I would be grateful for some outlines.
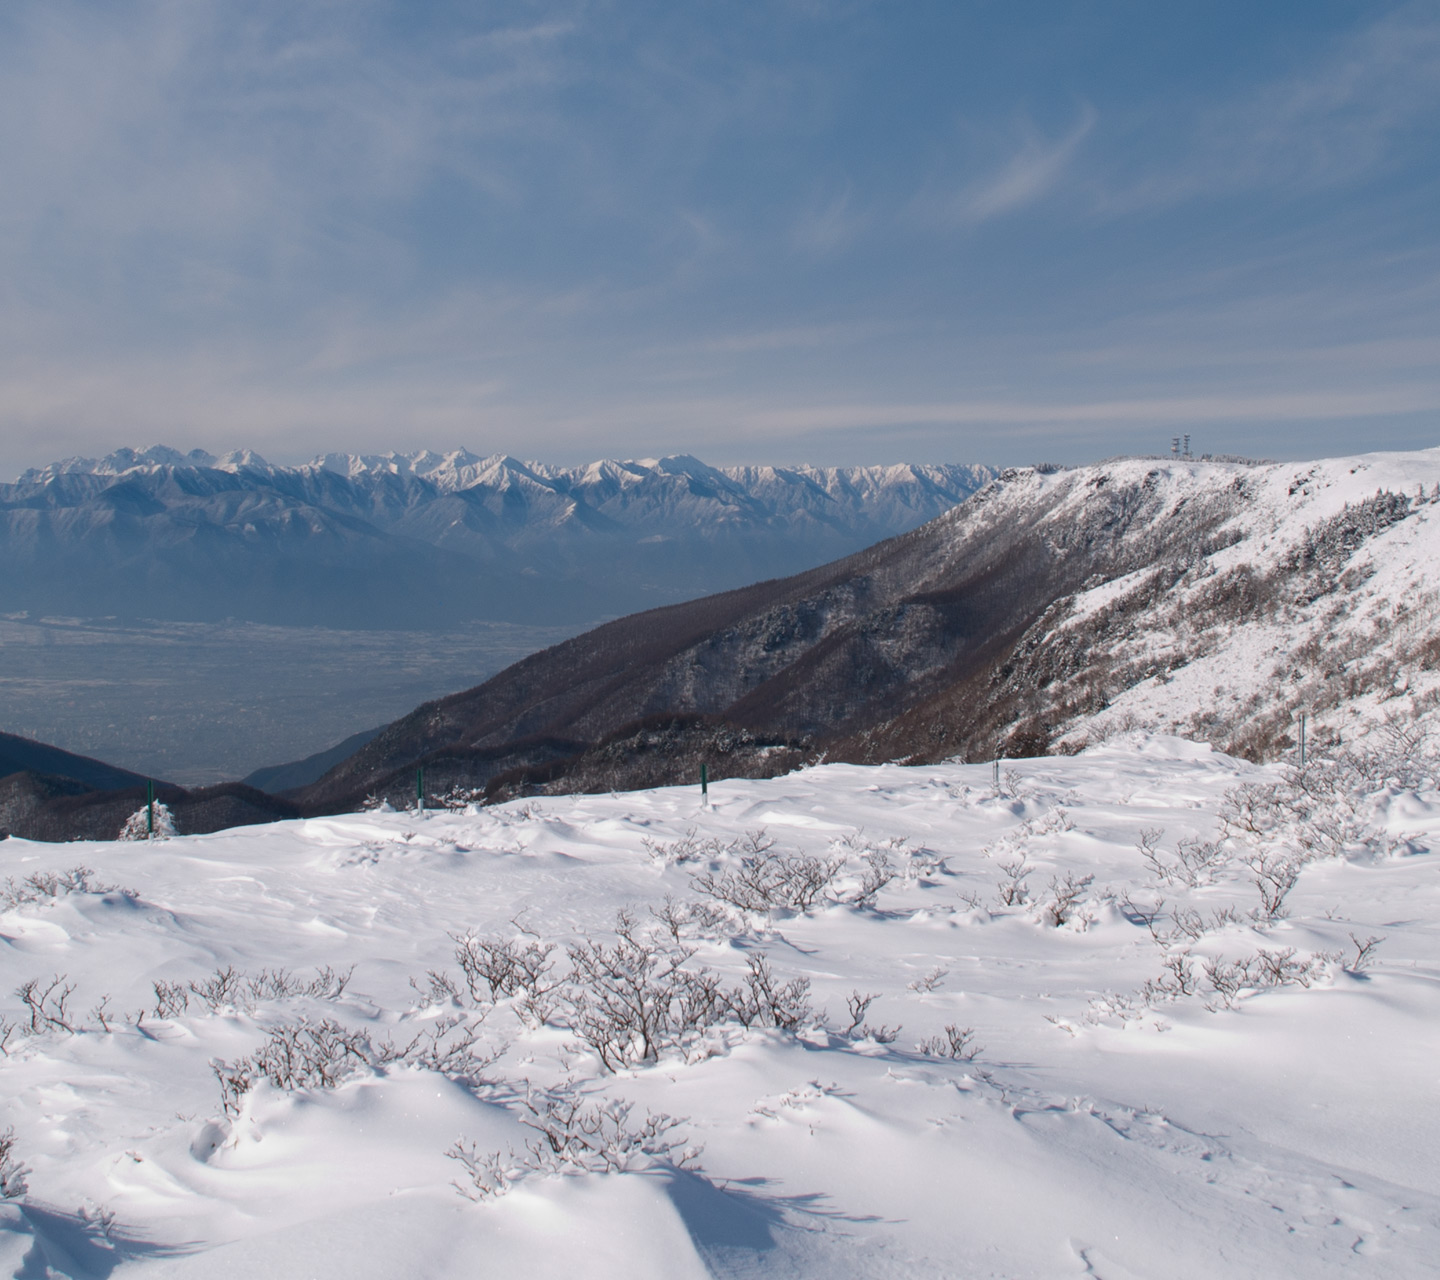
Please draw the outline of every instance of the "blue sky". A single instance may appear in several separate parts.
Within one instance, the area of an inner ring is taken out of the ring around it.
[[[1322,0],[1043,2],[430,3],[21,0],[0,13],[0,472],[129,443],[253,449],[282,462],[329,450],[463,446],[558,461],[690,451],[712,461],[1071,461],[1162,449],[1181,431],[1201,450],[1286,458],[1440,442],[1440,5]]]

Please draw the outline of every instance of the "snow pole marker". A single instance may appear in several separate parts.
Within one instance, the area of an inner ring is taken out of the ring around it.
[[[153,839],[154,833],[154,811],[155,793],[153,780],[147,780],[147,838]]]
[[[708,768],[705,763],[701,763],[700,768],[700,781],[702,796],[702,806],[708,805]]]
[[[424,776],[423,765],[417,766],[416,783],[417,807],[417,813],[423,815],[424,811]]]

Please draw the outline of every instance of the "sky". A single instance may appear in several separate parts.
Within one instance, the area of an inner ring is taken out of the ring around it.
[[[20,0],[0,8],[0,474],[123,445],[255,450],[280,463],[325,452],[465,448],[563,463],[688,452],[715,463],[1070,462],[1165,450],[1183,432],[1196,451],[1285,459],[1440,442],[1440,5],[1328,0],[947,0],[386,3],[381,0]]]

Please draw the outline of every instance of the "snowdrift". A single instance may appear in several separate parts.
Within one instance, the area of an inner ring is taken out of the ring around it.
[[[985,765],[825,766],[766,781],[670,789],[436,813],[375,812],[143,843],[2,844],[3,1040],[0,1261],[21,1276],[592,1277],[1196,1277],[1430,1275],[1440,1236],[1440,1112],[1432,1105],[1440,998],[1440,896],[1432,853],[1440,828],[1434,757],[1416,732],[1369,756],[1260,768],[1177,738],[1128,734],[1074,756]]]

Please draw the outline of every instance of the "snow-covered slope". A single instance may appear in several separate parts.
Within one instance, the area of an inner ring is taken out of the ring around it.
[[[1440,1113],[1433,1104],[1440,997],[1440,897],[1433,862],[1440,821],[1434,754],[1417,751],[1346,768],[1314,764],[1303,782],[1176,739],[1132,734],[1081,754],[1005,766],[824,766],[774,780],[713,786],[711,808],[691,789],[547,800],[467,812],[363,814],[145,844],[0,845],[12,884],[1,913],[6,1023],[0,1086],[10,1139],[0,1175],[0,1258],[16,1276],[664,1278],[730,1276],[853,1278],[1424,1277],[1440,1247]],[[806,871],[827,886],[809,908],[741,911],[712,896],[771,884]],[[649,1039],[604,1023],[638,990]],[[528,982],[516,970],[551,946],[549,975]]]
[[[1146,513],[1123,533],[1131,552],[1104,566],[1081,590],[1061,596],[1016,647],[1019,658],[1008,678],[1012,689],[1027,683],[1043,688],[1041,713],[1062,750],[1136,725],[1202,737],[1233,751],[1262,756],[1297,744],[1299,716],[1307,716],[1311,744],[1343,740],[1364,726],[1432,708],[1440,699],[1440,461],[1439,449],[1250,468],[1199,463],[1161,466],[1130,461],[1058,475],[1032,475],[996,494],[987,519],[1004,523],[1013,509],[1051,499],[1042,538],[1085,528],[1085,513],[1107,485],[1135,495]]]
[[[487,786],[508,769],[543,768],[503,784],[562,792],[571,786],[568,765],[533,757],[536,740],[604,746],[645,718],[697,713],[790,745],[808,742],[814,758],[875,762],[1022,756],[1070,750],[1128,727],[1179,731],[1255,761],[1297,749],[1300,716],[1307,716],[1311,745],[1349,740],[1366,727],[1426,710],[1440,698],[1440,603],[1433,569],[1440,561],[1440,449],[1286,465],[1127,458],[1086,467],[1008,470],[953,510],[914,531],[805,574],[616,621],[521,661],[475,689],[456,693],[403,717],[312,789],[309,801],[334,808],[353,807],[370,790],[405,795],[421,756],[436,765],[437,785]],[[636,784],[620,759],[603,786],[625,788]],[[690,775],[690,754],[680,751],[674,781]]]

